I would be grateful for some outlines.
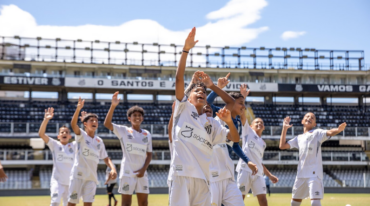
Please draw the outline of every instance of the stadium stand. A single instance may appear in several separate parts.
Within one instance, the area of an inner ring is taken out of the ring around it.
[[[30,189],[32,188],[32,184],[30,172],[24,169],[9,169],[11,170],[6,170],[6,174],[8,175],[8,179],[5,183],[1,183],[0,185],[0,189]]]

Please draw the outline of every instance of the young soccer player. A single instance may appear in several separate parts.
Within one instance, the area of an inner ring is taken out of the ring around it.
[[[121,163],[120,176],[120,186],[118,191],[122,194],[122,206],[131,206],[133,192],[135,191],[137,196],[139,206],[147,206],[148,204],[149,185],[148,176],[146,171],[152,158],[152,139],[151,135],[147,130],[141,129],[140,126],[144,119],[144,109],[138,106],[134,106],[128,109],[127,113],[127,117],[131,124],[131,128],[123,125],[112,124],[112,120],[113,114],[115,109],[119,103],[118,92],[113,94],[111,106],[106,116],[104,124],[106,128],[114,132],[120,141],[123,154],[123,158]]]
[[[111,168],[109,167],[107,167],[106,172],[106,184],[109,202],[110,203],[106,206],[112,206],[111,204],[111,200],[113,197],[114,201],[114,206],[117,206],[118,201],[116,199],[113,192],[114,186],[116,185],[117,179],[111,179],[109,178],[111,170]],[[115,166],[114,164],[113,166]]]
[[[75,148],[76,142],[68,143],[71,138],[70,130],[65,126],[59,127],[59,133],[57,137],[60,141],[57,141],[45,134],[46,128],[49,121],[53,118],[54,114],[54,108],[50,107],[52,108],[45,109],[44,119],[40,127],[39,131],[39,135],[48,146],[52,152],[53,162],[53,169],[50,183],[51,201],[51,206],[59,206],[61,199],[63,199],[63,205],[66,206],[68,203],[68,195],[69,179],[75,156]]]
[[[299,150],[299,159],[297,175],[293,188],[291,206],[299,206],[304,198],[310,197],[311,201],[311,206],[321,206],[321,199],[323,199],[324,188],[323,187],[323,173],[321,149],[321,144],[325,141],[338,134],[344,130],[346,126],[346,123],[339,124],[339,127],[331,130],[315,129],[316,125],[316,118],[313,113],[309,112],[303,118],[301,122],[303,126],[303,134],[297,136],[287,142],[286,141],[286,131],[294,125],[290,125],[290,117],[286,117],[283,122],[283,127],[279,146],[281,150],[296,148]]]
[[[260,206],[266,206],[268,205],[266,197],[266,186],[265,181],[263,177],[263,172],[274,183],[278,183],[278,178],[271,174],[267,169],[262,163],[264,151],[266,148],[266,144],[261,137],[264,129],[265,129],[263,120],[261,118],[257,118],[252,121],[251,126],[249,126],[246,114],[246,111],[243,111],[240,116],[242,124],[242,144],[243,152],[258,166],[258,171],[256,175],[253,175],[253,171],[251,171],[249,167],[246,167],[245,163],[241,160],[239,160],[236,171],[238,172],[237,183],[239,188],[243,195],[244,200],[245,196],[249,191],[251,189],[254,196],[257,196],[258,201]]]
[[[106,151],[104,143],[101,138],[94,134],[98,127],[98,116],[92,113],[88,113],[83,116],[83,121],[84,129],[80,129],[78,125],[78,120],[79,114],[84,105],[84,101],[79,98],[76,110],[71,121],[71,126],[75,134],[75,140],[77,143],[75,160],[72,169],[70,178],[69,191],[68,206],[74,206],[79,203],[79,199],[83,197],[84,206],[92,206],[98,182],[97,175],[97,167],[100,159],[104,159],[106,165],[111,168],[110,176],[109,179],[115,179],[117,175],[116,170]]]
[[[209,167],[212,156],[213,145],[225,142],[228,139],[235,142],[239,142],[239,135],[231,119],[230,111],[224,108],[217,113],[221,120],[225,121],[230,129],[223,128],[219,123],[212,118],[207,118],[203,112],[203,108],[206,103],[206,86],[220,95],[227,95],[226,93],[214,85],[210,77],[203,72],[196,72],[197,83],[189,86],[189,96],[184,95],[184,73],[186,65],[186,60],[190,49],[193,48],[198,41],[194,41],[196,29],[194,27],[186,39],[176,74],[176,97],[175,110],[173,115],[172,144],[173,148],[171,166],[173,170],[169,199],[169,206],[188,206],[193,205],[202,206],[211,205],[209,185],[209,176],[210,174]]]

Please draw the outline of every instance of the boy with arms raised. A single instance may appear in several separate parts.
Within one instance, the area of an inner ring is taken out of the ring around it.
[[[247,168],[245,164],[240,158],[236,170],[238,172],[237,183],[239,188],[243,195],[244,200],[245,196],[249,191],[251,189],[254,196],[257,196],[258,201],[260,206],[267,206],[268,204],[266,196],[266,187],[265,180],[263,176],[263,172],[273,183],[278,183],[278,178],[271,174],[267,169],[262,163],[264,152],[266,148],[266,144],[262,138],[262,134],[265,128],[263,120],[261,118],[257,118],[253,120],[250,126],[249,126],[247,118],[246,111],[243,111],[240,116],[242,124],[242,144],[243,152],[257,165],[258,171],[256,175],[252,174],[254,173],[248,166]]]
[[[79,98],[76,110],[71,121],[71,126],[75,134],[75,140],[77,143],[76,155],[70,178],[68,206],[74,206],[79,203],[79,199],[83,197],[84,206],[92,206],[98,182],[97,173],[97,167],[100,159],[104,159],[106,165],[111,168],[110,177],[107,181],[108,183],[110,179],[115,179],[117,175],[116,170],[106,151],[104,143],[101,138],[94,134],[98,127],[98,116],[92,113],[88,113],[81,118],[84,126],[84,129],[79,128],[78,124],[78,117],[80,112],[84,105],[84,101]]]
[[[299,159],[297,175],[293,188],[291,206],[299,206],[304,198],[310,197],[311,201],[311,206],[321,206],[321,200],[323,197],[324,190],[323,185],[323,173],[321,149],[321,144],[325,141],[338,134],[344,130],[346,126],[346,123],[339,124],[339,127],[331,130],[315,129],[316,125],[316,118],[313,113],[309,112],[303,118],[301,122],[303,126],[303,134],[297,136],[287,142],[286,141],[286,136],[287,130],[293,126],[289,124],[291,119],[287,116],[284,120],[279,149],[288,149],[297,148],[299,151]]]
[[[40,126],[39,135],[48,146],[52,152],[53,162],[53,169],[50,183],[51,199],[51,206],[59,206],[61,199],[63,199],[63,205],[66,206],[68,203],[68,195],[69,179],[75,156],[75,148],[76,142],[68,143],[71,138],[70,130],[65,126],[59,127],[59,133],[57,137],[60,141],[57,141],[45,134],[46,128],[49,121],[53,118],[54,114],[54,108],[45,109],[44,120]]]
[[[223,91],[215,86],[209,76],[202,72],[196,72],[197,83],[189,86],[189,96],[184,95],[184,74],[187,56],[191,48],[193,48],[198,41],[194,41],[195,33],[194,27],[187,37],[176,74],[176,97],[175,110],[173,115],[172,144],[173,148],[171,166],[173,171],[169,199],[169,206],[209,206],[211,203],[209,185],[208,183],[210,174],[209,167],[212,156],[213,145],[225,142],[227,138],[235,142],[239,142],[239,135],[231,119],[230,112],[226,109],[221,109],[217,115],[222,120],[226,122],[230,130],[223,127],[216,121],[212,118],[207,118],[203,112],[203,108],[206,103],[206,86],[221,95],[228,95]]]
[[[112,103],[105,119],[104,126],[113,132],[117,136],[121,143],[121,147],[123,151],[123,155],[120,172],[120,186],[118,192],[122,194],[122,206],[130,206],[132,201],[132,196],[134,191],[136,192],[139,206],[147,206],[148,204],[149,185],[148,176],[146,171],[152,158],[152,141],[151,134],[146,130],[139,128],[144,119],[144,110],[138,106],[134,106],[128,109],[127,113],[127,117],[131,124],[131,128],[123,125],[112,124],[112,119],[114,111],[118,104],[120,99],[116,99],[119,93],[115,92],[112,98]]]

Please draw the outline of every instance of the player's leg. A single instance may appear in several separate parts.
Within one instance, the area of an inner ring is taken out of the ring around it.
[[[61,192],[60,190],[62,189],[60,184],[56,182],[52,181],[50,187],[51,203],[50,205],[53,206],[59,206],[60,202],[62,195],[61,197]]]
[[[242,197],[244,201],[245,197],[248,193],[251,187],[251,173],[247,172],[242,170],[242,171],[239,172],[237,178],[237,186],[242,194]]]
[[[270,185],[267,185],[266,187],[269,195],[269,197],[271,192],[270,189]]]
[[[67,185],[62,185],[63,191],[61,193],[62,198],[63,202],[63,206],[67,206],[68,204],[68,190],[69,186]]]
[[[117,184],[114,183],[110,185],[111,187],[110,186],[111,196],[114,200],[114,206],[117,206],[118,201],[116,199],[113,192],[114,186]]]
[[[315,178],[310,178],[308,182],[309,191],[310,195],[311,202],[311,206],[321,206],[321,199],[323,199],[323,195],[324,191],[322,180],[317,177],[313,177]]]
[[[194,188],[189,188],[189,181],[190,183],[189,177],[175,176],[174,176],[172,182],[171,180],[171,184],[169,196],[169,206],[190,206],[190,201],[189,190]]]
[[[300,206],[301,205],[302,199],[292,199],[291,202],[291,206]]]
[[[97,185],[95,181],[84,181],[84,182],[81,193],[82,199],[83,197],[84,206],[92,206],[93,201],[94,203],[94,198],[96,193],[96,189]]]
[[[79,200],[81,196],[81,192],[83,184],[83,180],[75,178],[72,178],[70,181],[69,187],[68,190],[68,206],[77,206],[75,205],[79,203]]]
[[[237,185],[236,182],[231,179],[226,179],[228,180],[224,180],[225,187],[223,188],[225,189],[223,192],[223,198],[222,203],[227,206],[235,206],[244,205],[244,200],[243,202],[242,194]]]
[[[222,201],[222,193],[223,189],[222,186],[222,181],[216,181],[218,182],[214,182],[210,183],[211,200],[212,205],[221,205]]]
[[[110,191],[110,184],[106,185],[106,186],[108,197],[108,206],[111,206],[111,197],[112,199],[111,195],[112,193]]]
[[[291,206],[300,206],[303,199],[307,198],[309,195],[309,189],[308,182],[308,178],[296,178],[295,182],[294,182],[292,194]]]
[[[118,191],[121,195],[121,206],[131,206],[132,202],[132,196],[136,186],[137,182],[137,178],[133,177],[129,177],[123,176],[124,177],[120,178],[120,186]]]
[[[190,183],[189,187],[190,205],[193,206],[209,206],[211,203],[211,193],[208,186],[207,182],[203,179],[195,178],[188,178],[190,179],[189,183]]]
[[[260,206],[267,206],[268,204],[266,196],[266,186],[264,178],[261,176],[259,176],[255,175],[254,177],[253,175],[253,180],[251,186],[252,191],[254,196],[256,196],[258,200]]]
[[[147,206],[148,204],[148,199],[149,189],[148,184],[149,186],[149,181],[147,175],[144,175],[144,176],[140,178],[135,178],[137,179],[137,183],[135,189],[136,195],[137,193],[138,205],[141,206]]]

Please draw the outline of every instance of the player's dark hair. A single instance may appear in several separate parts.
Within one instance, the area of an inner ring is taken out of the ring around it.
[[[97,118],[98,120],[98,115],[93,113],[87,113],[84,117],[82,121],[83,123],[86,122],[91,118]]]
[[[127,113],[127,117],[131,117],[132,114],[136,112],[137,112],[141,113],[144,118],[144,110],[143,108],[136,105],[128,109]]]
[[[240,98],[243,98],[244,100],[244,97],[241,93],[237,92],[229,92],[228,94],[236,100]]]
[[[196,83],[191,83],[185,91],[185,95],[188,96],[190,96],[190,92],[195,88],[198,87],[202,87],[206,93],[207,86],[206,88],[206,85],[202,82],[198,82]]]
[[[316,115],[312,112],[308,112],[303,116],[302,120],[308,113],[314,114],[313,115],[315,119],[316,122]]]
[[[70,129],[66,126],[64,125],[59,128],[59,133],[60,131],[60,130],[65,128],[66,129],[68,130],[68,133],[70,133]]]

